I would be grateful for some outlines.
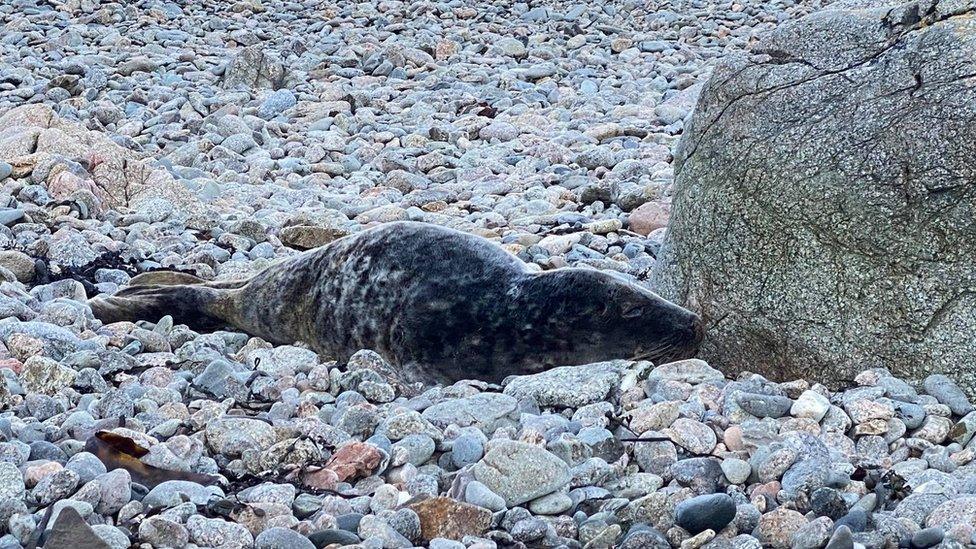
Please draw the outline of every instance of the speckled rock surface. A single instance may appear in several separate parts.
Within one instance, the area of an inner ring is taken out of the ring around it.
[[[653,278],[660,293],[703,313],[711,326],[704,357],[725,371],[756,370],[778,379],[809,378],[841,385],[866,367],[883,366],[916,383],[931,373],[945,372],[972,394],[976,389],[976,372],[969,359],[976,350],[972,334],[976,328],[976,265],[968,259],[976,250],[976,169],[970,160],[976,152],[976,91],[970,84],[976,49],[972,1],[838,2],[813,15],[785,24],[765,37],[747,54],[729,56],[718,68],[708,84],[676,154],[677,189],[667,238]]]

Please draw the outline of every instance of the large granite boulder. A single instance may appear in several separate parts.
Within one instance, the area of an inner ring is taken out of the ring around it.
[[[16,178],[37,173],[38,166],[45,166],[43,180],[35,182],[44,185],[55,200],[67,199],[76,191],[89,191],[107,208],[135,208],[149,200],[162,199],[169,201],[176,208],[190,211],[200,206],[200,201],[187,187],[172,177],[167,170],[141,155],[114,142],[107,134],[89,129],[77,122],[59,117],[48,105],[30,104],[0,112],[0,160],[11,164]],[[71,171],[65,166],[78,161],[85,162],[88,171],[80,174]]]
[[[661,294],[702,313],[710,327],[702,357],[730,373],[746,369],[778,379],[807,377],[839,385],[861,370],[879,365],[916,381],[933,372],[944,372],[976,392],[976,181],[976,8],[973,0],[922,1],[906,3],[842,2],[779,28],[759,41],[751,51],[724,61],[709,80],[676,155],[677,184],[670,229],[652,280]]]

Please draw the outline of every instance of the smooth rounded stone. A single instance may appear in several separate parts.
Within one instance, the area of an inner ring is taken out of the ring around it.
[[[942,488],[937,492],[927,492],[922,490],[926,485],[921,485],[918,490],[910,494],[899,502],[894,510],[894,516],[907,518],[917,524],[924,524],[925,520],[934,509],[951,498],[949,495],[942,493]]]
[[[725,478],[718,459],[700,457],[680,460],[673,464],[670,469],[670,473],[677,482],[692,489],[695,493],[700,495],[714,493],[722,490],[725,484]]]
[[[311,494],[304,493],[296,495],[292,507],[296,517],[300,519],[304,519],[312,515],[321,509],[322,509],[322,500],[318,497]]]
[[[315,544],[306,537],[291,529],[279,527],[274,527],[263,531],[254,538],[254,547],[257,549],[315,549]]]
[[[18,281],[28,283],[34,280],[35,274],[35,264],[33,259],[23,252],[12,250],[0,250],[0,266],[9,270],[14,274]]]
[[[518,399],[532,398],[540,407],[577,408],[593,403],[610,400],[611,392],[618,388],[624,371],[630,363],[626,361],[611,361],[581,366],[558,367],[541,373],[525,376],[516,376],[510,379],[505,386],[504,393]]]
[[[762,542],[765,547],[772,547],[778,549],[789,549],[792,535],[801,528],[807,524],[807,519],[797,511],[781,507],[761,516],[754,535]]]
[[[92,484],[97,484],[100,497],[96,509],[100,514],[113,514],[117,512],[132,499],[132,483],[130,473],[125,469],[119,468],[98,476]]]
[[[29,460],[34,461],[38,460],[53,461],[60,463],[65,463],[68,458],[64,451],[59,447],[52,443],[44,441],[35,441],[30,443],[30,449]]]
[[[277,484],[269,482],[249,487],[241,491],[237,494],[237,498],[242,502],[255,503],[278,503],[290,506],[296,501],[296,486],[289,484]],[[308,497],[312,497],[315,502],[321,504],[313,497],[304,493]]]
[[[223,417],[210,422],[205,429],[207,445],[215,452],[230,457],[240,456],[245,450],[252,449],[266,450],[278,441],[278,437],[274,429],[270,424],[255,419],[232,417]]]
[[[948,531],[958,524],[967,524],[976,525],[976,496],[963,496],[945,502],[934,509],[928,516],[924,526],[941,528],[945,531]]]
[[[422,526],[420,517],[417,511],[411,508],[400,508],[387,518],[388,523],[398,532],[406,538],[412,540],[420,539]],[[459,507],[463,504],[457,503]],[[455,500],[450,500],[453,504]]]
[[[918,549],[933,547],[942,542],[945,537],[945,531],[941,528],[928,528],[917,531],[912,537],[911,542],[911,547]]]
[[[431,549],[464,549],[465,545],[461,542],[447,539],[443,538],[435,538],[429,541],[428,548]]]
[[[352,545],[360,543],[361,539],[354,533],[339,529],[327,529],[315,532],[309,535],[308,540],[318,549],[335,544],[342,545]]]
[[[834,525],[835,529],[843,526],[847,528],[849,532],[857,533],[862,532],[867,528],[868,522],[868,515],[866,511],[859,507],[853,507],[848,513],[839,519],[836,519]]]
[[[660,431],[670,426],[679,416],[681,403],[676,401],[666,401],[664,402],[659,402],[649,405],[642,405],[631,412],[631,416],[630,429],[639,434],[643,434],[648,431]]]
[[[20,471],[15,464],[5,461],[0,461],[0,501],[11,499],[22,499],[26,491],[24,479]]]
[[[251,136],[247,134],[235,134],[223,140],[220,147],[228,149],[238,154],[242,154],[251,149],[257,146],[257,144]]]
[[[0,225],[12,226],[25,217],[25,212],[21,209],[4,209],[0,208]],[[0,164],[0,172],[2,172],[2,164]]]
[[[364,515],[358,512],[345,512],[335,517],[336,519],[336,527],[342,530],[353,532],[358,531],[360,521]]]
[[[907,429],[916,429],[924,423],[926,416],[925,409],[919,405],[903,402],[895,401],[896,416],[903,421]]]
[[[106,473],[105,464],[96,456],[87,452],[80,452],[70,457],[64,467],[77,473],[79,482],[86,483],[98,476]]]
[[[184,525],[169,518],[159,515],[148,517],[139,524],[138,533],[139,539],[156,547],[184,547],[189,541],[189,533]]]
[[[118,528],[107,524],[98,524],[91,527],[95,534],[106,543],[107,543],[110,549],[126,549],[132,546],[128,536]]]
[[[729,482],[733,484],[742,484],[747,481],[752,471],[751,465],[746,461],[735,458],[724,458],[721,463],[722,470]]]
[[[743,410],[752,415],[761,418],[779,418],[788,414],[794,402],[785,396],[767,395],[741,392],[736,395],[736,402]]]
[[[933,444],[942,444],[948,436],[952,427],[952,423],[950,419],[941,416],[929,415],[926,418],[921,427],[912,434],[916,438],[924,440]]]
[[[426,408],[420,416],[440,429],[452,424],[462,427],[475,425],[481,427],[489,427],[496,421],[513,413],[517,409],[518,401],[509,395],[494,393],[480,393],[471,397],[447,400]]]
[[[21,384],[26,391],[49,395],[53,395],[73,382],[77,376],[76,372],[47,357],[32,356],[25,361],[20,377]]]
[[[941,403],[949,407],[954,415],[959,416],[964,416],[973,411],[973,407],[965,393],[962,390],[953,380],[946,376],[941,374],[932,374],[925,379],[923,383],[923,387],[926,393],[934,397]]]
[[[546,521],[540,518],[533,517],[517,521],[509,530],[510,534],[517,541],[525,543],[534,542],[545,537],[547,532],[550,527]]]
[[[56,521],[58,516],[65,507],[71,507],[81,516],[86,519],[91,516],[94,511],[94,507],[90,503],[83,501],[78,501],[70,499],[60,500],[52,505],[53,509],[50,519],[48,522],[48,529],[50,529]]]
[[[830,403],[829,399],[821,394],[811,390],[805,390],[793,403],[790,410],[790,414],[795,417],[802,418],[808,418],[818,422],[822,420],[830,408]]]
[[[832,488],[825,487],[815,490],[810,498],[810,506],[812,511],[819,516],[825,516],[837,521],[848,513],[848,506],[846,502],[839,492]]]
[[[496,120],[479,130],[479,137],[486,141],[492,141],[505,142],[514,140],[518,137],[519,131],[517,127],[507,122]]]
[[[272,93],[263,101],[258,110],[259,116],[266,119],[272,118],[297,104],[297,99],[295,95],[291,90],[285,89],[281,89]]]
[[[183,502],[185,498],[197,505],[206,505],[214,497],[224,498],[224,492],[217,486],[204,486],[194,482],[179,480],[164,481],[150,490],[142,500],[143,505],[147,507],[173,507]]]
[[[833,532],[833,521],[828,517],[818,517],[798,529],[791,537],[790,545],[792,549],[818,549],[825,546],[828,542]]]
[[[628,531],[618,547],[620,549],[668,549],[671,547],[664,535],[649,525],[645,524],[634,524]]]
[[[964,446],[976,435],[976,412],[970,412],[953,425],[950,430],[948,436],[954,442]]]
[[[855,546],[851,530],[845,525],[841,525],[835,529],[828,542],[825,549],[854,549]]]
[[[696,455],[709,454],[715,447],[717,443],[717,438],[714,431],[706,425],[700,422],[687,418],[678,418],[671,426],[663,431],[672,439],[675,444]]]
[[[563,513],[572,507],[573,501],[567,493],[562,492],[558,492],[535,499],[529,502],[528,508],[533,514],[542,515],[557,515]]]
[[[492,445],[481,461],[474,465],[472,469],[475,479],[487,486],[490,490],[504,498],[507,506],[512,507],[553,492],[567,485],[570,480],[569,469],[565,462],[543,448],[527,443],[512,441],[499,441]]]
[[[453,464],[460,469],[465,466],[476,462],[482,458],[484,454],[484,444],[480,438],[474,435],[461,435],[453,441],[451,452],[451,459]]]
[[[681,502],[676,507],[675,523],[694,535],[709,529],[720,533],[736,516],[736,505],[728,494],[709,494],[695,497]]]
[[[190,535],[191,542],[203,547],[248,547],[252,545],[254,540],[250,532],[242,525],[216,518],[211,519],[200,515],[192,515],[186,522],[186,527]]]
[[[668,363],[656,367],[647,375],[647,382],[660,381],[669,381],[687,383],[694,385],[705,383],[712,381],[725,382],[725,374],[717,370],[701,359],[687,359]]]
[[[673,474],[672,468],[678,461],[678,454],[677,447],[671,442],[667,440],[645,442],[638,444],[634,450],[634,457],[641,471],[664,476]],[[643,433],[646,435],[651,434],[657,436],[657,433],[651,431]]]
[[[612,150],[607,147],[597,146],[585,150],[578,154],[575,161],[579,166],[592,170],[602,167],[607,168],[612,168],[619,160]]]
[[[13,170],[12,166],[8,163],[0,160],[0,181],[10,176]]]
[[[499,511],[506,508],[506,503],[504,498],[494,492],[481,482],[475,481],[470,481],[465,487],[465,492],[464,497],[466,502],[481,507],[494,511]]]
[[[403,536],[382,519],[374,515],[365,515],[360,523],[358,535],[365,540],[374,537],[379,539],[382,543],[382,547],[397,548],[405,548],[412,547],[412,543]]]
[[[391,456],[393,466],[398,466],[407,463],[418,466],[423,464],[429,460],[435,451],[435,444],[432,438],[425,434],[411,434],[393,444]]]

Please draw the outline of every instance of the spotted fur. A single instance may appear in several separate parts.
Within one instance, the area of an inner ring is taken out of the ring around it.
[[[406,380],[444,383],[466,378],[497,382],[509,375],[539,371],[558,365],[571,365],[618,358],[669,359],[693,354],[702,338],[701,320],[696,315],[614,275],[590,269],[562,269],[541,273],[531,272],[522,261],[481,237],[433,225],[399,221],[357,233],[272,266],[247,281],[215,283],[134,286],[113,297],[91,300],[96,316],[106,322],[141,319],[155,320],[166,314],[193,327],[208,330],[223,323],[278,344],[305,341],[320,353],[343,361],[359,349],[373,349],[396,365]]]

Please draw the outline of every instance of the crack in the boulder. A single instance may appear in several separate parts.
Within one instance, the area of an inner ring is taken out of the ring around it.
[[[929,337],[933,331],[944,322],[956,304],[966,297],[971,297],[976,296],[976,290],[963,290],[946,300],[933,314],[922,330],[920,340]]]
[[[695,155],[701,143],[719,121],[723,119],[729,109],[743,99],[755,96],[770,95],[783,90],[804,85],[824,77],[840,76],[854,83],[845,73],[868,66],[893,49],[897,48],[912,34],[918,31],[927,30],[931,25],[951,19],[976,13],[976,9],[971,8],[948,14],[942,17],[927,19],[925,18],[934,13],[938,2],[935,2],[917,25],[899,32],[889,39],[887,44],[872,54],[841,69],[825,70],[802,58],[785,55],[779,50],[762,53],[768,58],[761,62],[746,60],[749,64],[723,80],[719,87],[723,87],[749,69],[756,67],[762,68],[769,65],[782,66],[791,63],[801,64],[819,72],[812,76],[767,88],[740,94],[727,102],[721,109],[716,116],[707,122],[698,139],[693,142],[681,162],[674,167],[676,175],[680,172],[681,166]],[[966,74],[949,80],[949,82],[971,78],[975,76]],[[784,57],[789,57],[789,61],[783,62]]]

